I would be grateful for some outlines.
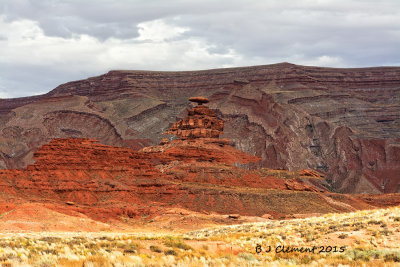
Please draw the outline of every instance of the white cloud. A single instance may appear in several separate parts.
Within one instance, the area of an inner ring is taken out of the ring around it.
[[[213,45],[200,38],[188,36],[181,36],[190,29],[167,24],[162,20],[157,20],[139,24],[139,34],[138,38],[124,39],[109,38],[102,41],[92,36],[84,34],[75,34],[70,38],[66,38],[46,35],[37,22],[30,20],[7,21],[4,17],[0,17],[0,33],[5,39],[0,42],[0,65],[7,66],[14,65],[19,66],[23,65],[38,69],[49,69],[67,77],[86,78],[88,73],[99,74],[106,72],[111,69],[138,69],[161,70],[183,70],[188,68],[193,69],[201,69],[232,66],[240,63],[241,56],[236,54],[232,48],[220,53],[211,53]],[[3,96],[20,96],[14,88],[3,88]],[[17,87],[24,83],[8,81],[7,86]],[[29,77],[38,80],[43,79],[50,74],[44,72],[38,77]]]
[[[39,1],[23,0],[1,0],[0,5],[0,78],[2,83],[0,91],[9,96],[22,96],[50,90],[61,83],[101,74],[113,69],[184,70],[189,70],[276,63],[285,61],[297,64],[336,67],[353,67],[387,65],[399,65],[400,51],[400,2],[396,0],[369,1],[365,0],[301,0],[297,1],[281,0],[228,0],[214,1],[154,0],[150,1],[134,0],[127,1],[91,0],[82,1],[72,0],[65,1],[43,0]]]
[[[148,40],[158,42],[164,41],[175,38],[181,35],[189,30],[188,28],[179,27],[168,25],[164,21],[160,20],[151,21],[138,24],[139,31],[139,36],[136,40],[146,41]]]
[[[66,64],[79,61],[82,56],[87,58],[96,54],[99,50],[99,42],[93,37],[85,35],[76,35],[72,38],[68,39],[57,37],[46,36],[43,31],[39,26],[37,22],[29,20],[22,20],[7,22],[4,17],[0,19],[0,34],[5,36],[6,40],[0,42],[0,63],[5,64],[26,64],[35,66],[51,66],[57,68],[57,64],[65,65]],[[81,65],[75,63],[77,66]]]
[[[319,56],[316,60],[315,66],[328,66],[332,67],[338,66],[338,67],[342,65],[343,63],[342,59],[339,57],[337,57],[324,55],[323,56]]]
[[[28,64],[40,66],[51,66],[67,70],[68,66],[74,69],[70,71],[81,71],[89,68],[95,71],[104,71],[111,68],[122,68],[140,66],[150,68],[164,69],[177,69],[181,67],[201,68],[205,60],[204,68],[209,65],[232,64],[236,57],[240,58],[232,49],[228,50],[224,54],[218,53],[210,53],[209,49],[212,45],[199,38],[188,36],[184,38],[178,38],[189,29],[166,24],[164,21],[158,20],[139,24],[139,38],[122,39],[111,38],[101,41],[92,36],[84,34],[76,34],[71,38],[66,38],[50,36],[46,36],[36,21],[26,20],[7,22],[3,16],[0,20],[0,34],[5,36],[6,40],[0,41],[0,64]]]

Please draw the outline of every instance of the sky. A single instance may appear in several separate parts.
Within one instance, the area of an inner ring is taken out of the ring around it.
[[[286,62],[302,65],[338,67],[400,66],[400,0],[195,0],[0,0],[0,98],[20,97],[45,93],[64,83],[103,74],[111,70],[148,70],[181,71],[272,64]]]

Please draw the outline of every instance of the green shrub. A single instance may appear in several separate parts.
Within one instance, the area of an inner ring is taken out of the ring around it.
[[[346,254],[353,260],[369,261],[372,259],[377,259],[381,257],[382,251],[376,250],[365,250],[357,248],[353,250],[349,250]]]
[[[168,247],[174,247],[186,250],[194,249],[192,247],[186,244],[181,240],[175,240],[171,237],[167,237],[164,241],[164,245]]]

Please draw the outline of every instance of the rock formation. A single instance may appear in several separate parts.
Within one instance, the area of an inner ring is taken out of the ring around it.
[[[275,177],[266,178],[258,173],[223,164],[223,157],[213,163],[213,153],[204,165],[205,155],[198,156],[196,150],[185,150],[186,155],[191,161],[187,163],[180,161],[181,156],[173,153],[150,153],[134,151],[128,148],[113,147],[100,144],[95,140],[66,138],[68,139],[54,139],[48,144],[42,146],[35,154],[36,162],[23,170],[0,170],[0,214],[24,203],[31,202],[45,203],[60,212],[69,210],[85,214],[96,220],[105,221],[111,218],[117,219],[121,216],[136,218],[145,215],[161,214],[164,208],[177,206],[196,211],[211,211],[227,214],[235,211],[245,215],[261,215],[270,211],[268,206],[257,207],[256,202],[250,204],[251,210],[235,207],[247,199],[263,197],[264,193],[235,195],[236,189],[225,189],[229,186],[277,189],[282,190],[315,193],[312,197],[318,197],[318,188],[300,181],[285,181]],[[276,211],[276,214],[285,214],[286,211]],[[214,206],[214,202],[220,203]],[[208,146],[209,152],[212,147]],[[315,208],[319,208],[319,203]]]
[[[181,138],[173,141],[163,140],[160,145],[145,147],[140,152],[129,148],[108,146],[87,138],[57,138],[44,145],[34,154],[35,162],[22,170],[0,170],[0,214],[15,209],[19,212],[27,207],[35,207],[35,203],[58,212],[79,217],[83,214],[97,221],[105,222],[126,220],[130,218],[138,219],[144,216],[162,216],[168,208],[181,208],[199,212],[261,216],[268,214],[274,218],[281,218],[294,213],[299,214],[336,212],[393,205],[398,205],[400,201],[400,194],[390,194],[383,197],[369,196],[352,196],[329,193],[326,182],[318,172],[310,170],[303,170],[297,173],[282,170],[250,169],[248,165],[260,159],[234,148],[229,140],[217,138],[223,134],[223,122],[216,117],[215,113],[203,104],[208,99],[202,98],[195,98],[199,105],[189,110],[187,116],[171,126],[167,133],[175,133]],[[212,131],[201,132],[202,129],[218,131],[218,135],[208,136]],[[58,226],[59,222],[51,222]]]
[[[150,146],[142,149],[143,152],[163,154],[163,159],[169,158],[169,161],[195,162],[200,163],[208,162],[211,164],[219,163],[231,165],[238,163],[245,164],[254,163],[260,160],[260,158],[247,154],[232,147],[232,142],[228,139],[219,139],[219,136],[223,134],[223,127],[224,123],[221,119],[217,118],[215,112],[203,104],[210,101],[204,97],[192,97],[188,100],[199,104],[188,111],[188,116],[173,124],[164,134],[177,136],[180,139],[169,142],[163,138],[159,146]]]
[[[390,193],[400,191],[400,127],[400,67],[388,67],[344,69],[300,66],[286,63],[272,65],[238,68],[185,72],[115,71],[100,76],[61,85],[45,95],[14,99],[0,99],[0,168],[23,168],[33,163],[33,153],[53,138],[86,137],[97,140],[106,145],[128,147],[138,149],[160,143],[163,132],[179,119],[187,117],[188,97],[202,95],[210,100],[209,106],[224,120],[224,132],[221,137],[230,139],[238,149],[260,158],[259,167],[290,170],[311,169],[323,172],[332,189],[338,192],[357,193]],[[209,135],[218,132],[207,130]]]
[[[210,101],[206,98],[202,97],[193,97],[188,100],[200,104],[189,111],[189,116],[174,123],[170,129],[165,133],[168,134],[175,135],[182,139],[207,138],[218,138],[222,134],[224,122],[217,118],[214,111],[210,110],[208,106],[202,105],[203,103],[207,103]]]

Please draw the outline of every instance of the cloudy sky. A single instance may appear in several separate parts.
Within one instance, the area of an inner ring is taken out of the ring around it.
[[[294,64],[339,67],[400,66],[400,0],[192,0],[4,0],[0,0],[0,98],[20,97],[48,92],[60,84],[102,74],[113,69],[148,70],[192,70],[289,62]]]

